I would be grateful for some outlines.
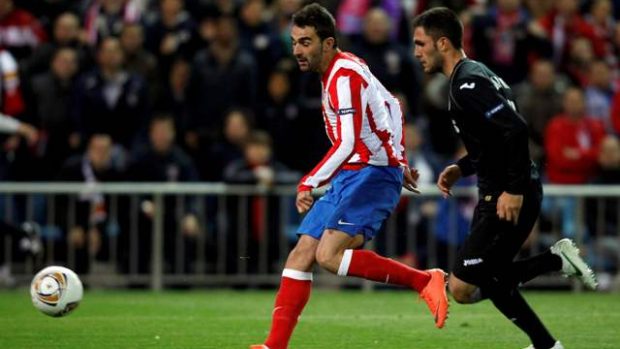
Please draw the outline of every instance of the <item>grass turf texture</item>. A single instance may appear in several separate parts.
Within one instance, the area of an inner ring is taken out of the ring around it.
[[[107,348],[243,348],[263,340],[268,329],[274,295],[274,291],[202,291],[153,293],[142,291],[86,291],[83,302],[74,313],[64,318],[51,318],[40,313],[31,306],[28,290],[0,291],[0,349],[39,348]],[[370,293],[354,291],[314,291],[289,347],[299,349],[343,348],[406,349],[447,348],[470,349],[519,349],[529,345],[528,339],[496,311],[488,301],[474,306],[463,306],[452,302],[450,317],[444,330],[435,329],[424,302],[417,302],[414,293],[381,291]],[[620,296],[616,294],[564,293],[527,293],[526,297],[550,329],[563,343],[567,349],[620,349]]]

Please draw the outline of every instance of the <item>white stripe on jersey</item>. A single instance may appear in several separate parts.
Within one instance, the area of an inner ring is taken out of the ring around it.
[[[300,187],[315,188],[327,183],[343,165],[360,163],[378,166],[397,166],[405,163],[403,136],[403,117],[399,102],[372,74],[364,62],[352,54],[338,52],[331,64],[331,69],[323,75],[322,85],[323,89],[322,108],[328,136],[333,145],[322,161],[300,182]]]

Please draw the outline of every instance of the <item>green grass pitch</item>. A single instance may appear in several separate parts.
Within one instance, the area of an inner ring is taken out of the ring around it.
[[[163,348],[245,348],[262,340],[268,330],[274,295],[274,291],[200,291],[151,293],[146,291],[86,291],[83,302],[74,313],[64,318],[52,318],[41,314],[32,307],[27,289],[0,291],[0,349],[61,348],[65,349],[132,348],[158,349]],[[331,291],[319,290],[314,292],[290,344],[290,349],[353,349],[357,348],[400,349],[456,348],[461,349],[520,349],[530,344],[527,338],[497,312],[488,301],[471,307],[452,303],[450,318],[444,330],[436,330],[423,302],[419,302],[413,293],[402,291],[381,291],[366,293],[359,291]],[[550,292],[546,293],[527,293],[526,297],[550,329],[563,343],[567,349],[620,349],[620,296],[616,294]]]

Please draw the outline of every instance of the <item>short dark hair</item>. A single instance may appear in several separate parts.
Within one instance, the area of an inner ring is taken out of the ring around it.
[[[314,27],[319,37],[322,41],[330,37],[334,38],[334,47],[337,47],[337,44],[335,19],[326,8],[316,3],[307,5],[293,15],[292,21],[295,26],[302,28],[309,26]]]
[[[246,145],[246,146],[255,145],[264,146],[270,148],[272,147],[272,139],[270,135],[266,132],[261,130],[256,130],[251,132],[247,140]]]
[[[463,26],[456,13],[453,11],[445,7],[436,7],[426,11],[414,18],[413,23],[413,28],[422,27],[429,36],[435,41],[442,37],[446,37],[452,44],[455,49],[462,49]]]

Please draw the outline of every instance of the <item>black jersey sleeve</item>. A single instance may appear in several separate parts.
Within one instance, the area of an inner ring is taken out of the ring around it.
[[[483,135],[487,138],[502,143],[497,145],[497,149],[503,153],[505,159],[509,159],[506,163],[507,186],[506,191],[512,194],[523,194],[526,190],[530,175],[530,162],[528,144],[528,129],[526,123],[517,111],[514,102],[508,99],[501,93],[501,89],[508,89],[502,81],[491,82],[488,78],[480,76],[471,76],[453,81],[451,90],[452,96],[458,107],[467,115],[471,114],[471,118],[476,118],[475,122],[490,123],[490,127],[486,128],[487,132],[493,132],[495,135]],[[487,146],[495,146],[495,144],[487,144]]]
[[[458,160],[456,164],[459,168],[461,172],[462,177],[466,177],[472,175],[476,173],[476,171],[471,161],[469,154],[467,154]]]

